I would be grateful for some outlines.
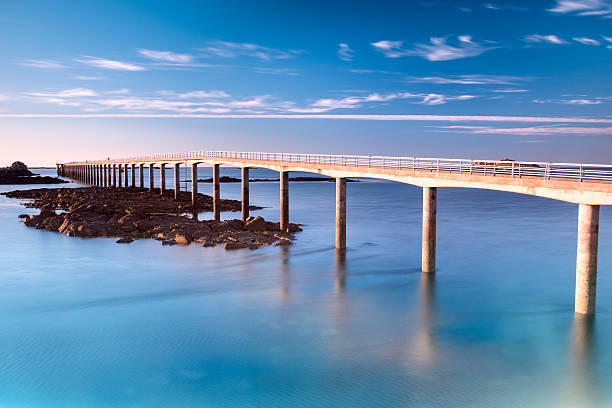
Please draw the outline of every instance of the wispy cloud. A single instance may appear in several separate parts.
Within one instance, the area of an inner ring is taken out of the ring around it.
[[[212,56],[224,58],[236,58],[242,56],[251,57],[266,61],[291,58],[304,53],[304,50],[283,50],[271,48],[256,44],[250,43],[243,43],[223,41],[209,41],[207,46],[198,50],[205,56]]]
[[[567,44],[567,42],[561,38],[556,35],[549,34],[549,35],[532,34],[524,37],[524,40],[529,43],[545,43],[561,45],[562,44]]]
[[[494,89],[496,90],[491,90],[492,92],[501,93],[520,93],[529,92],[529,90],[525,89]]]
[[[419,56],[430,61],[445,61],[477,56],[496,47],[487,46],[473,41],[471,36],[467,35],[459,35],[454,45],[447,44],[447,37],[434,37],[430,38],[430,44],[415,44],[414,48],[408,49],[403,47],[403,41],[390,41],[386,40],[370,43],[375,49],[381,52],[388,58],[398,58],[406,56]]]
[[[534,99],[533,102],[543,104],[549,103],[558,104],[581,105],[596,105],[601,104],[605,102],[612,101],[612,97],[604,97],[600,96],[590,97],[586,97],[584,94],[579,96],[569,97],[569,99]]]
[[[39,97],[56,97],[65,98],[82,97],[86,97],[99,96],[96,92],[90,89],[80,88],[74,88],[65,90],[53,92],[33,92],[25,93],[25,95]]]
[[[216,90],[208,91],[203,91],[199,90],[197,91],[193,91],[179,94],[178,97],[183,99],[190,98],[203,98],[201,99],[210,98],[229,98],[230,95],[223,91]]]
[[[581,16],[602,16],[606,18],[612,17],[612,3],[608,0],[557,0],[555,6],[547,11],[558,13],[569,13]]]
[[[78,75],[73,77],[73,78],[79,80],[102,80],[107,78],[101,76],[83,75]]]
[[[65,65],[53,60],[41,59],[31,59],[29,60],[25,60],[18,63],[19,65],[36,68],[43,69],[62,69],[67,67]]]
[[[273,75],[281,75],[294,76],[298,76],[301,74],[300,73],[293,69],[287,68],[282,68],[262,67],[253,67],[253,70],[255,73]]]
[[[398,75],[402,73],[395,71],[367,69],[350,69],[349,72],[359,74],[373,74],[394,75]]]
[[[452,76],[439,76],[417,77],[408,77],[405,79],[409,82],[443,84],[461,84],[478,85],[501,84],[505,85],[509,84],[513,84],[517,82],[529,80],[529,78],[514,76],[492,75],[456,75]]]
[[[522,11],[527,11],[530,9],[526,7],[521,7],[517,6],[504,4],[490,3],[483,3],[483,7],[493,10],[501,10]]]
[[[135,71],[143,71],[147,69],[142,66],[130,63],[119,61],[90,56],[85,56],[75,61],[97,68],[112,70]]]
[[[573,37],[572,39],[575,41],[586,45],[597,46],[601,45],[602,44],[598,41],[597,40],[586,37]]]
[[[112,95],[125,95],[130,93],[130,90],[126,88],[123,88],[115,90],[106,92],[107,94]]]
[[[354,58],[354,51],[350,48],[348,44],[344,43],[339,43],[339,48],[337,52],[338,57],[342,60],[345,61],[352,61]]]
[[[502,134],[528,136],[537,135],[612,135],[612,127],[586,127],[564,126],[555,125],[522,127],[509,127],[475,126],[457,126],[444,126],[439,128],[454,131],[459,131],[463,133],[484,134]]]
[[[146,58],[157,61],[162,61],[174,63],[189,63],[193,61],[193,56],[189,54],[180,54],[169,51],[161,51],[145,49],[139,49],[138,51],[140,55],[144,56]]]

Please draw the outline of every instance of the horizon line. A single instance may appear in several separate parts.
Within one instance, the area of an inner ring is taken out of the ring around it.
[[[13,119],[45,118],[54,119],[94,119],[98,118],[153,119],[184,119],[296,119],[361,120],[384,121],[464,121],[510,122],[570,123],[585,123],[612,124],[612,118],[557,117],[517,116],[482,115],[429,115],[407,114],[312,114],[308,115],[300,114],[212,114],[120,114],[116,113],[106,114],[52,114],[37,113],[33,114],[0,114],[0,118]]]

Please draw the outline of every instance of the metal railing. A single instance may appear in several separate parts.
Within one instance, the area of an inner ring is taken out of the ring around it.
[[[519,177],[528,176],[549,179],[553,178],[558,179],[612,181],[612,165],[596,164],[558,163],[536,162],[523,162],[507,160],[481,160],[380,156],[308,154],[218,151],[192,151],[186,152],[150,155],[106,160],[66,163],[67,164],[97,164],[125,162],[147,162],[165,160],[183,160],[187,161],[201,159],[233,159],[298,164],[302,163],[353,167],[427,171],[436,173],[447,172],[488,175],[506,175],[512,177]]]

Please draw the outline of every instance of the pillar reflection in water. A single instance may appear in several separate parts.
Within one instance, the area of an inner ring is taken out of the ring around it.
[[[334,288],[336,293],[343,293],[346,288],[346,249],[340,248],[336,249],[335,262],[335,283]]]
[[[565,391],[566,395],[562,406],[567,407],[574,407],[587,408],[601,406],[596,403],[593,372],[594,368],[593,356],[595,319],[593,315],[588,315],[576,313],[572,324],[570,354],[569,359],[569,386]]]
[[[280,290],[281,298],[285,300],[288,299],[290,293],[291,279],[289,260],[289,246],[285,245],[280,245],[280,260],[281,282],[281,288]]]
[[[431,364],[435,357],[435,320],[436,316],[435,303],[435,274],[429,273],[422,273],[419,291],[419,299],[420,303],[418,321],[418,329],[413,343],[411,346],[411,354],[416,360],[424,364]]]

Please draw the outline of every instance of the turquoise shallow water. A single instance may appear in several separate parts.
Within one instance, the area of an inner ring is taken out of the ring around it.
[[[597,318],[593,321],[575,320],[573,313],[577,216],[577,205],[507,193],[457,189],[438,190],[438,271],[434,279],[425,279],[420,271],[421,189],[391,182],[372,181],[348,184],[348,251],[344,263],[334,252],[334,183],[302,182],[290,184],[291,221],[306,224],[292,247],[226,252],[223,248],[163,247],[154,240],[118,246],[112,239],[79,239],[23,227],[16,215],[26,211],[19,202],[0,195],[0,406],[13,407],[221,406],[226,407],[601,407],[612,406],[612,209],[601,208]],[[278,221],[278,183],[251,183],[251,203],[268,207],[255,213]],[[221,184],[223,197],[239,199],[239,184]],[[277,177],[274,172],[251,170],[251,177]],[[198,190],[209,195],[212,185],[201,183]],[[222,174],[238,176],[238,170],[222,168]],[[210,169],[201,168],[200,177],[209,177]]]

